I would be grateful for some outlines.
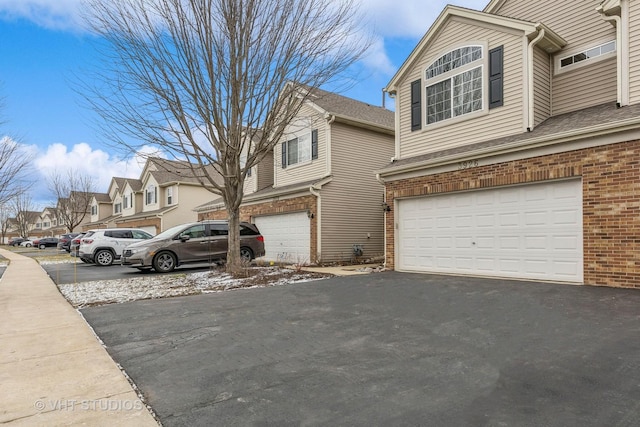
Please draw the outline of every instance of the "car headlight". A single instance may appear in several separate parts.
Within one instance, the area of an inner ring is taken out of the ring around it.
[[[147,248],[127,248],[126,251],[127,251],[132,255],[138,253],[143,252],[147,250]]]

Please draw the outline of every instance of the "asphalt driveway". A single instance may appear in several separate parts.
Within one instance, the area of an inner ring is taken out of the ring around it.
[[[386,272],[363,276],[339,277],[315,282],[87,308],[81,311],[116,360],[133,379],[165,426],[256,425],[279,425],[594,426],[640,426],[640,291],[629,290]]]

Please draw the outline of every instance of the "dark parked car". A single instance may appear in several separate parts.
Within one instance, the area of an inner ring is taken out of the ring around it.
[[[81,242],[82,237],[87,233],[80,233],[75,237],[71,240],[69,248],[70,255],[74,257],[79,257],[79,249]],[[83,262],[87,262],[85,261],[83,260]]]
[[[65,250],[70,253],[70,246],[71,242],[74,238],[80,234],[81,233],[67,233],[62,235],[61,235],[58,242],[57,248],[61,250]]]
[[[27,239],[20,237],[15,237],[17,238],[13,238],[9,239],[8,244],[10,246],[19,246],[23,241],[27,240]]]
[[[150,239],[129,245],[123,250],[122,264],[137,268],[141,270],[148,270],[152,268],[161,273],[169,272],[182,264],[196,262],[218,262],[226,260],[228,245],[228,221],[204,221],[175,226]],[[240,247],[241,257],[248,262],[254,259],[265,255],[264,238],[255,225],[243,221],[240,226]]]
[[[33,245],[34,247],[38,247],[39,249],[43,249],[47,247],[57,247],[59,239],[54,237],[46,237],[42,238],[33,240]]]

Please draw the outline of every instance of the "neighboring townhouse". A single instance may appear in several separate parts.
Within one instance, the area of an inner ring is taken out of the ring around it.
[[[39,215],[32,233],[34,233],[32,237],[36,237],[55,236],[58,229],[58,220],[56,214],[56,209],[53,207],[45,207]]]
[[[492,0],[482,12],[447,6],[385,89],[396,101],[396,144],[394,161],[379,171],[390,210],[386,216],[386,266],[397,270],[505,277],[627,287],[640,287],[640,108],[640,3],[627,0],[570,0],[562,1]]]
[[[380,257],[384,254],[383,202],[383,187],[376,179],[374,171],[386,165],[394,152],[394,117],[391,111],[322,90],[315,90],[312,96],[288,127],[283,140],[278,142],[270,156],[253,168],[245,183],[245,195],[240,210],[241,220],[255,223],[265,238],[266,260],[299,263],[331,262],[349,260],[359,257]],[[221,197],[197,208],[199,219],[226,219],[227,214]]]
[[[114,227],[116,225],[111,222],[115,217],[120,217],[113,214],[113,206],[111,197],[109,193],[95,193],[91,199],[90,206],[89,220],[82,225],[81,229],[84,231],[91,229]],[[109,192],[116,192],[119,184],[123,185],[127,178],[123,178],[113,177],[109,187]]]
[[[127,179],[119,192],[112,196],[114,208],[114,215],[120,215],[112,221],[119,227],[132,227],[144,229],[152,234],[156,234],[176,225],[196,221],[197,215],[194,210],[202,201],[211,197],[211,193],[203,186],[193,173],[189,164],[184,161],[169,160],[158,158],[148,158],[139,180],[133,180]]]

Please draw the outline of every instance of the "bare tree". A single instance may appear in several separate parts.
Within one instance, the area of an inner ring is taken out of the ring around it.
[[[15,222],[19,235],[26,238],[29,237],[29,233],[34,227],[41,212],[34,210],[35,206],[31,197],[31,196],[26,193],[20,193],[12,198],[12,210],[15,218]]]
[[[56,196],[55,209],[55,214],[59,224],[63,224],[67,228],[69,232],[73,232],[76,227],[83,223],[89,212],[92,198],[95,192],[95,185],[92,177],[70,169],[64,174],[58,173],[54,173],[49,176],[48,181],[49,190]]]
[[[100,85],[83,87],[85,98],[102,117],[108,137],[136,153],[142,145],[152,144],[178,159],[185,160],[191,173],[211,192],[222,196],[228,213],[230,230],[227,264],[230,271],[237,271],[241,264],[239,246],[239,210],[243,197],[243,184],[249,170],[263,159],[281,139],[287,126],[316,88],[345,81],[345,77],[369,46],[369,40],[358,27],[360,20],[353,0],[110,0],[88,0],[91,27],[102,37],[105,63],[96,79]]]
[[[27,190],[33,184],[28,179],[28,174],[33,155],[28,152],[24,146],[20,144],[13,138],[7,135],[0,134],[0,204],[4,204],[19,194]],[[0,117],[0,127],[5,126],[5,121]],[[3,99],[0,99],[0,111],[4,104]]]
[[[8,203],[2,203],[0,206],[0,243],[6,243],[6,237],[8,232],[12,225],[11,214],[12,216],[12,211]]]

